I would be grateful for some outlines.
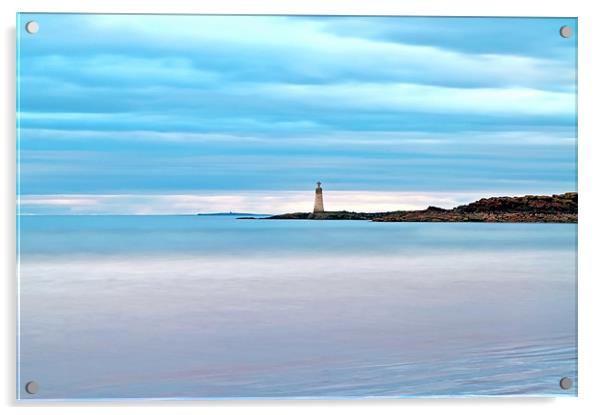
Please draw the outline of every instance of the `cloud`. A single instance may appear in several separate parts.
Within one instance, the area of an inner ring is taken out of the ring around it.
[[[388,131],[339,131],[316,133],[299,133],[286,136],[278,136],[262,134],[240,134],[191,132],[185,131],[166,131],[139,130],[121,131],[53,129],[21,128],[20,133],[29,140],[81,140],[110,141],[117,140],[146,142],[199,143],[219,143],[226,144],[231,142],[241,145],[250,143],[254,145],[276,143],[280,146],[287,144],[294,146],[308,144],[318,147],[326,147],[336,145],[358,146],[393,145],[428,145],[438,146],[446,144],[459,145],[463,143],[487,145],[497,144],[514,145],[575,145],[576,138],[571,130],[531,131],[491,132],[487,131],[467,131],[450,133],[411,131],[392,132]],[[67,119],[63,113],[51,113],[42,115],[47,118]],[[305,124],[291,126],[293,128],[302,128]],[[35,117],[39,117],[43,114],[35,113]],[[22,114],[27,119],[30,114]]]
[[[414,82],[438,85],[493,86],[522,86],[547,85],[556,90],[561,84],[573,85],[575,67],[566,64],[566,59],[575,59],[572,55],[563,58],[534,56],[533,52],[551,43],[570,51],[575,45],[570,41],[557,45],[563,40],[558,36],[536,36],[541,41],[528,50],[504,52],[504,45],[510,44],[506,28],[509,22],[504,22],[504,43],[496,39],[479,50],[449,46],[480,43],[470,36],[485,33],[488,24],[501,29],[498,19],[476,19],[451,22],[447,21],[423,23],[418,31],[412,18],[387,19],[366,17],[344,18],[322,18],[246,16],[147,16],[136,18],[112,15],[95,17],[89,21],[89,26],[103,33],[121,34],[135,44],[151,44],[159,50],[175,50],[190,57],[198,65],[211,66],[239,79],[249,80],[258,78],[264,81],[313,83],[374,80]],[[414,27],[409,43],[403,43],[403,35],[392,41],[390,36],[373,36],[376,30],[393,27]],[[531,39],[535,31],[531,28],[527,33],[519,19],[514,19],[520,29],[513,35]],[[450,26],[458,33],[453,42],[442,42],[450,33]],[[224,61],[231,63],[233,59],[247,65],[224,65]],[[547,22],[547,28],[553,28],[555,35],[558,23]],[[443,32],[438,24],[448,29]],[[522,38],[522,45],[529,41]]]
[[[219,81],[235,84],[248,82],[296,84],[368,83],[379,82],[464,87],[532,88],[546,90],[574,90],[575,68],[574,43],[564,43],[568,56],[538,56],[536,52],[546,45],[543,35],[539,35],[540,42],[524,53],[502,53],[509,42],[490,42],[485,50],[457,50],[448,46],[477,42],[467,34],[483,31],[487,24],[478,19],[454,23],[440,23],[467,35],[442,43],[450,32],[435,31],[437,23],[423,23],[422,31],[413,30],[408,43],[373,34],[379,27],[392,28],[391,19],[360,17],[352,19],[319,19],[249,16],[191,16],[69,15],[69,31],[65,29],[64,16],[38,15],[41,23],[49,26],[43,39],[22,38],[22,75],[51,79],[56,83],[68,82],[78,86],[169,85],[213,87]],[[416,27],[413,19],[399,18],[393,20],[398,27]],[[555,45],[559,36],[547,36]],[[65,45],[60,51],[55,46],[58,41]],[[72,36],[73,30],[81,31],[81,36]],[[417,35],[422,35],[423,42],[417,42]],[[95,48],[88,48],[93,40]]]
[[[573,131],[552,128],[548,130],[495,132],[473,131],[447,133],[360,131],[339,131],[286,136],[175,132],[23,129],[20,133],[23,140],[20,150],[20,189],[23,194],[178,192],[190,192],[214,190],[303,190],[320,178],[334,190],[488,191],[500,189],[520,190],[539,189],[539,193],[551,190],[569,191],[576,187],[576,139]]]
[[[302,190],[319,178],[338,191],[472,191],[573,190],[576,180],[575,43],[547,34],[560,23],[577,24],[572,20],[503,20],[516,25],[517,30],[504,39],[497,39],[505,26],[498,19],[336,18],[270,16],[171,16],[30,14],[42,25],[40,36],[19,36],[19,188],[22,194],[101,194],[227,192]]]
[[[490,42],[490,49],[452,48],[448,45],[476,44],[474,38],[463,40],[458,34],[489,33],[489,26],[501,31],[499,19],[436,20],[409,18],[317,18],[273,16],[204,16],[58,15],[33,15],[45,26],[44,37],[20,37],[20,111],[24,127],[120,130],[135,130],[257,133],[272,132],[288,135],[300,130],[404,130],[465,129],[487,124],[493,129],[516,125],[574,125],[575,69],[574,55],[537,55],[546,44],[540,32],[558,24],[554,19],[543,19],[526,26],[515,19],[523,38],[536,34],[541,41],[529,50],[524,49],[507,51],[507,44],[517,45],[519,40]],[[574,52],[576,46],[554,36],[551,47]],[[445,40],[449,33],[454,34],[454,42]],[[446,32],[432,30],[440,25]],[[401,42],[405,34],[411,43]]]
[[[426,45],[471,54],[491,53],[492,49],[502,55],[540,57],[558,59],[573,59],[577,36],[566,39],[557,35],[561,25],[570,25],[576,33],[578,28],[576,18],[532,18],[526,17],[508,18],[432,17],[412,17],[408,18],[382,17],[369,20],[352,17],[343,17],[336,19],[327,19],[323,30],[342,36],[366,38],[383,41],[415,45]]]
[[[524,88],[474,88],[470,89],[408,84],[371,83],[367,84],[299,85],[258,85],[257,90],[268,95],[324,108],[347,108],[352,110],[375,111],[391,111],[421,113],[445,113],[508,115],[547,115],[551,116],[566,115],[574,115],[576,110],[574,93],[544,91]]]

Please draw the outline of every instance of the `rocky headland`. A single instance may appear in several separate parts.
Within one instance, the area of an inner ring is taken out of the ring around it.
[[[520,223],[536,222],[555,223],[577,223],[578,205],[578,196],[576,192],[548,196],[537,196],[531,195],[516,197],[496,197],[486,198],[450,209],[445,209],[432,206],[422,210],[368,213],[341,211],[314,213],[298,212],[271,216],[263,219],[294,219],[317,220],[369,220],[377,222],[497,222]]]

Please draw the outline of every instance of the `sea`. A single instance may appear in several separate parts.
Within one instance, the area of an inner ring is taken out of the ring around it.
[[[18,399],[63,400],[293,398],[302,399],[509,396],[577,396],[577,224],[437,223],[381,223],[365,221],[241,220],[231,215],[215,216],[178,215],[174,216],[18,216]],[[40,388],[34,396],[24,392],[24,384],[34,380]],[[574,381],[569,390],[560,389],[559,380],[565,376]]]

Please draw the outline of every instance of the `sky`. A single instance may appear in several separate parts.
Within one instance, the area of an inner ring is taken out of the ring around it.
[[[228,211],[270,213],[312,210],[315,181],[323,182],[325,210],[377,211],[452,206],[493,195],[549,194],[576,191],[576,77],[577,19],[508,18],[339,17],[23,14],[18,19],[18,201],[20,214],[179,214]],[[24,31],[24,24],[34,19],[41,28],[34,36]],[[567,39],[558,35],[561,25],[571,26],[575,35]]]

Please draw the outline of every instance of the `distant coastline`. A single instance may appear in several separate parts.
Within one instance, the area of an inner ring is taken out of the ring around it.
[[[195,215],[200,216],[236,216],[247,217],[266,216],[272,216],[268,214],[247,213],[237,212],[218,212],[216,213],[198,213]]]
[[[486,198],[450,209],[445,209],[431,206],[423,210],[368,213],[341,211],[330,211],[314,213],[297,212],[270,216],[262,219],[309,220],[367,220],[377,222],[494,222],[517,223],[577,223],[578,215],[578,195],[576,191],[562,194],[547,196],[539,196],[529,195],[517,197],[496,197]]]

